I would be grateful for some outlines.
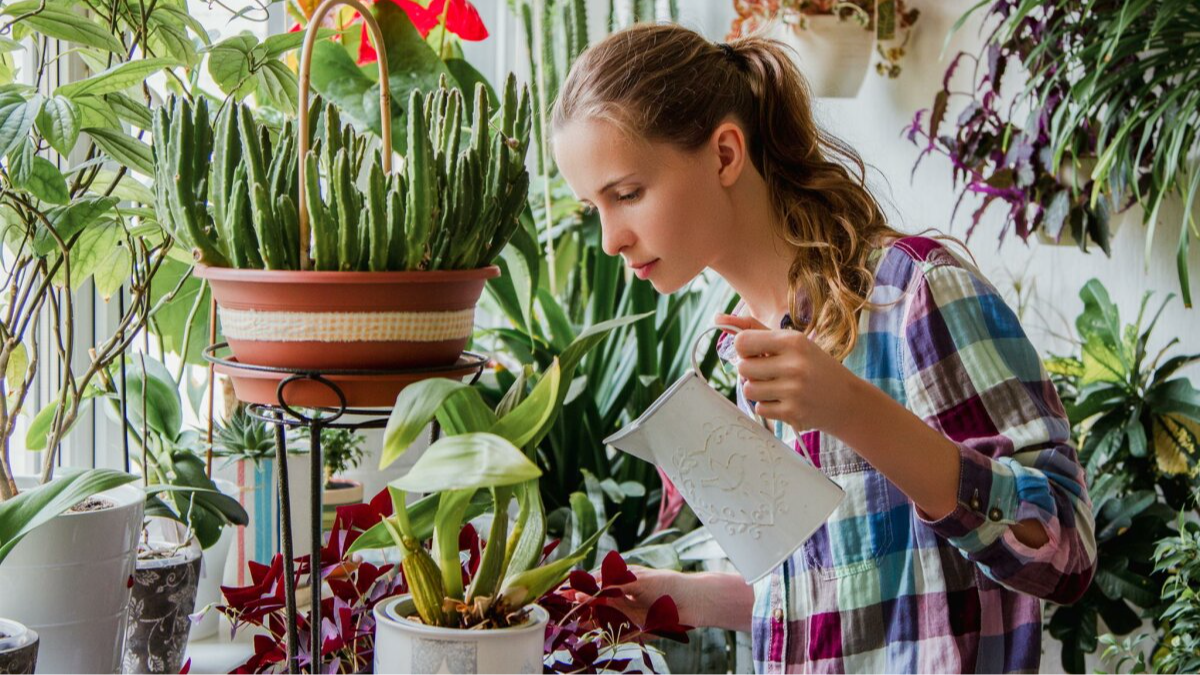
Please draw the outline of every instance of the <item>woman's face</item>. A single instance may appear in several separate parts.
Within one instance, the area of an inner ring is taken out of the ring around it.
[[[601,222],[603,250],[610,255],[620,255],[639,278],[648,279],[659,293],[670,293],[682,288],[711,264],[728,234],[733,212],[720,176],[722,165],[718,152],[706,146],[689,153],[669,144],[631,140],[614,125],[603,120],[575,120],[555,132],[554,153],[561,172],[580,201],[597,210]]]

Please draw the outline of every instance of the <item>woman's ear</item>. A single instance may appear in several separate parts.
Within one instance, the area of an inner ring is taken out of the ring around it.
[[[745,167],[747,157],[745,136],[741,127],[733,121],[724,121],[714,130],[712,138],[712,146],[719,161],[718,177],[723,187],[730,187],[736,183]]]

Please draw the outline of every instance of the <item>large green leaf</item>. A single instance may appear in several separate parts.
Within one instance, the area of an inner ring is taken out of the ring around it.
[[[254,89],[255,83],[253,76],[255,57],[253,53],[259,42],[254,36],[247,34],[233,36],[214,44],[206,50],[209,54],[208,61],[208,71],[213,80],[224,93],[239,99],[249,95]],[[260,55],[265,57],[265,49],[259,48]]]
[[[62,155],[68,155],[75,144],[81,128],[81,115],[73,102],[64,96],[56,95],[47,99],[36,119],[37,126],[42,135],[50,145]]]
[[[433,378],[418,382],[407,387],[399,394],[385,430],[384,445],[380,463],[380,469],[385,468],[399,458],[418,437],[422,431],[435,417],[439,408],[451,395],[471,389],[469,385],[444,378]]]
[[[178,450],[171,453],[171,461],[174,472],[169,486],[159,486],[157,490],[166,492],[174,503],[175,509],[181,521],[191,525],[202,548],[210,548],[219,538],[223,527],[228,524],[237,525],[248,525],[248,514],[237,500],[220,492],[213,481],[206,474],[205,462],[190,451]]]
[[[148,427],[173,442],[177,440],[182,430],[182,403],[178,386],[165,366],[156,359],[140,353],[129,356],[129,363],[126,369],[127,403],[127,412],[131,426],[140,435],[143,424],[143,407],[145,410],[145,422]]]
[[[288,113],[294,113],[298,102],[298,85],[296,76],[283,62],[273,59],[265,62],[255,73],[255,78],[257,82],[256,95],[260,103]]]
[[[122,244],[122,226],[113,220],[106,220],[84,231],[70,251],[72,290],[77,290],[93,275],[98,274],[111,268],[129,269],[121,266],[121,255],[125,250]],[[55,283],[61,285],[65,279],[65,264],[55,276]]]
[[[89,127],[84,130],[103,151],[122,165],[146,176],[154,176],[153,153],[149,145],[127,134],[111,129]]]
[[[497,418],[495,413],[490,409],[476,389],[463,390],[445,400],[437,412],[437,419],[445,435],[456,435],[466,433],[488,431],[496,424]]]
[[[390,482],[391,486],[410,492],[432,492],[513,485],[538,478],[542,472],[521,450],[505,439],[491,433],[469,433],[440,439],[431,445],[417,461],[407,475]]]
[[[555,409],[558,403],[561,378],[561,370],[557,358],[549,370],[545,373],[528,397],[509,413],[502,418],[492,427],[491,432],[508,440],[518,447],[524,447],[547,428],[553,420]]]
[[[499,601],[503,603],[510,609],[514,610],[536,601],[543,595],[563,582],[577,564],[581,563],[596,544],[602,535],[606,533],[615,520],[615,516],[570,554],[554,562],[511,575],[503,581],[499,595]]]
[[[122,55],[126,50],[121,42],[109,30],[83,15],[64,7],[58,7],[36,0],[27,0],[23,2],[11,4],[3,9],[3,13],[12,16],[18,16],[42,8],[37,13],[22,19],[23,25],[45,36],[101,49]]]
[[[180,65],[176,60],[165,58],[146,58],[123,63],[88,78],[59,87],[56,91],[57,95],[69,97],[73,99],[84,96],[95,96],[120,91],[143,82],[150,76],[164,69]]]
[[[112,92],[103,96],[104,101],[106,101],[120,120],[127,122],[143,130],[150,131],[152,122],[150,110],[145,103],[134,99],[121,92]]]
[[[27,190],[40,200],[53,204],[66,204],[69,199],[69,193],[65,178],[56,166],[46,158],[35,156],[32,163],[30,173],[26,183]]]
[[[0,564],[22,538],[32,531],[91,496],[136,480],[136,476],[127,473],[106,469],[68,470],[61,472],[58,478],[48,484],[25,491],[13,498],[0,503]]]

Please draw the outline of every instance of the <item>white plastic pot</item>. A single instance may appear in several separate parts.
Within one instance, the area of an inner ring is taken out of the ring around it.
[[[468,630],[433,627],[404,619],[416,613],[410,594],[403,595],[380,602],[374,609],[375,621],[375,673],[543,673],[543,647],[545,631],[550,615],[542,608],[534,605],[529,619],[519,626],[492,630]]]
[[[875,32],[862,26],[853,19],[842,20],[832,15],[807,16],[807,28],[801,30],[798,26],[778,22],[768,31],[768,36],[782,41],[795,51],[797,66],[809,83],[814,96],[830,98],[853,98],[857,96],[869,69],[875,51],[876,39]]]
[[[33,531],[16,546],[0,568],[0,615],[20,622],[39,634],[41,645],[37,668],[38,673],[82,672],[87,673],[114,673],[120,670],[126,625],[126,609],[130,595],[129,580],[135,568],[137,543],[142,524],[145,494],[137,485],[125,485],[100,494],[116,503],[114,507],[103,510],[63,514]],[[18,486],[25,490],[37,486],[36,478],[18,478]]]

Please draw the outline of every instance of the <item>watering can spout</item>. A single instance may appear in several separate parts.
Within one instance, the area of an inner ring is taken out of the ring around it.
[[[655,464],[654,454],[649,442],[648,434],[642,425],[633,423],[604,439],[605,445],[611,445],[646,462]]]

